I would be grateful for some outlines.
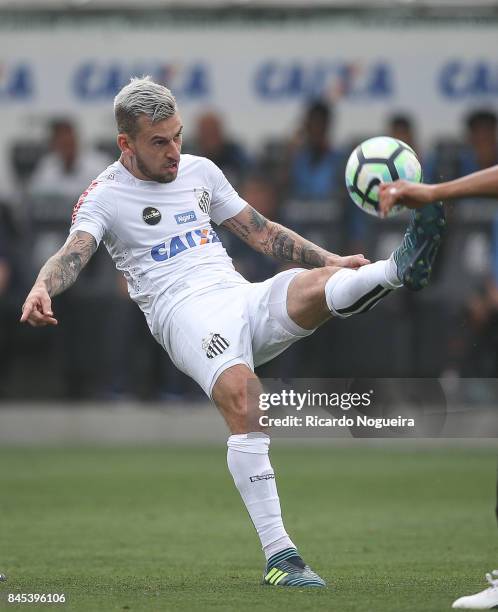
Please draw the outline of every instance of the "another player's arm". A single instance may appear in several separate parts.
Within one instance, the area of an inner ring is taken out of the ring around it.
[[[315,268],[327,266],[333,266],[357,268],[370,262],[361,255],[356,255],[344,257],[334,254],[305,239],[295,232],[275,222],[268,220],[248,204],[242,211],[235,216],[224,221],[222,225],[240,238],[255,250],[278,259],[311,268]]]
[[[498,164],[488,169],[482,170],[454,180],[437,184],[412,183],[405,181],[397,181],[391,184],[387,183],[380,186],[380,211],[385,215],[398,201],[411,208],[418,208],[428,203],[440,200],[469,197],[492,196],[498,196]]]
[[[61,293],[70,287],[76,280],[80,272],[90,259],[97,249],[96,239],[89,233],[82,231],[75,231],[68,239],[61,249],[46,261],[41,269],[33,287],[27,297],[22,308],[21,322],[27,322],[33,326],[57,325],[58,321],[54,318],[51,306],[51,298]]]

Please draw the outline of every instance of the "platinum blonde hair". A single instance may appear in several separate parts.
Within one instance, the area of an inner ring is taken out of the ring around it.
[[[154,82],[150,76],[139,78],[132,78],[130,82],[119,91],[114,100],[114,113],[119,133],[125,133],[132,137],[136,136],[138,129],[137,122],[140,116],[145,115],[154,123],[172,117],[177,111],[176,101],[170,90],[164,86]]]

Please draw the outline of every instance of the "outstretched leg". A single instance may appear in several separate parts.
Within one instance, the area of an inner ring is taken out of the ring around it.
[[[368,311],[393,290],[402,286],[412,290],[420,290],[428,284],[434,260],[437,254],[445,223],[442,204],[438,203],[430,205],[419,211],[414,212],[402,242],[389,259],[366,265],[356,270],[342,268],[326,267],[302,272],[293,279],[289,287],[287,297],[287,311],[292,320],[305,329],[314,329],[332,316],[342,318]]]
[[[229,368],[220,375],[213,388],[212,397],[224,417],[231,432],[228,442],[227,463],[233,478],[260,539],[267,561],[263,579],[264,584],[284,586],[325,586],[325,582],[305,564],[299,555],[294,544],[284,528],[274,472],[269,459],[270,438],[262,430],[258,423],[257,414],[257,398],[261,389],[258,378],[247,366],[239,364]]]

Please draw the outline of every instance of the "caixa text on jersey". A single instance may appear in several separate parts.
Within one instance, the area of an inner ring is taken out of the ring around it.
[[[215,231],[211,228],[200,229],[189,231],[184,234],[174,236],[170,239],[155,246],[151,250],[151,256],[156,261],[164,261],[171,258],[180,253],[188,249],[216,242],[221,242]]]

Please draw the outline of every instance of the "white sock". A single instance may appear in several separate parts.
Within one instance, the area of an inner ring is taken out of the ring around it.
[[[229,437],[227,444],[228,448],[227,457],[228,468],[238,489],[257,532],[267,559],[274,554],[287,548],[295,547],[284,528],[273,469],[270,462],[268,453],[270,442],[269,436],[260,432],[234,435]]]
[[[392,256],[388,260],[384,260],[363,266],[357,270],[344,268],[332,275],[325,285],[325,294],[328,307],[335,316],[342,318],[361,313],[371,309],[392,290],[402,286],[396,272],[396,265]]]

